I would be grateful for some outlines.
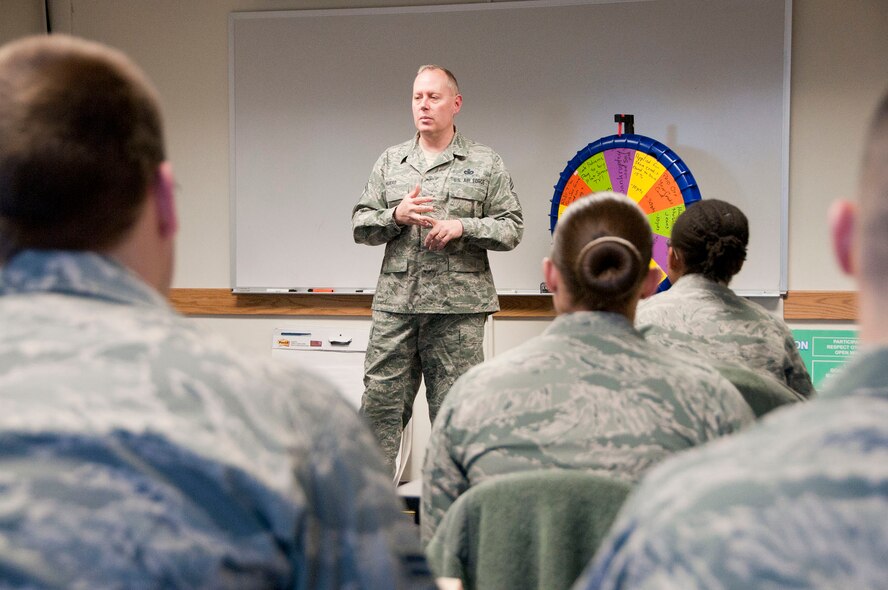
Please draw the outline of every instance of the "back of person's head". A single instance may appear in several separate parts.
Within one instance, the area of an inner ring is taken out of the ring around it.
[[[748,221],[742,210],[731,204],[720,200],[712,199],[697,202],[680,215],[673,226],[670,241],[671,246],[681,257],[685,274],[700,274],[711,280],[726,284],[740,271],[746,258],[746,253],[749,237]]]
[[[872,121],[866,143],[860,178],[858,221],[861,225],[859,237],[860,246],[860,269],[858,274],[864,284],[871,285],[883,294],[888,286],[888,94],[886,94],[877,109]]]
[[[156,91],[141,70],[120,52],[93,42],[57,35],[29,37],[0,47],[0,261],[21,249],[103,250],[116,244],[133,225],[165,155],[161,120]]]
[[[626,313],[628,305],[634,300],[648,272],[652,251],[651,227],[641,209],[624,195],[608,192],[603,192],[580,199],[569,206],[558,220],[554,236],[551,259],[560,272],[563,286],[567,288],[575,308]]]

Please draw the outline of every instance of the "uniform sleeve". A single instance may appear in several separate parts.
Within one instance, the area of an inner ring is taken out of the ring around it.
[[[410,518],[403,513],[372,436],[352,409],[335,394],[314,396],[323,400],[323,409],[318,401],[314,411],[323,411],[323,420],[309,413],[300,422],[312,435],[307,454],[295,451],[294,469],[298,486],[307,496],[307,511],[297,533],[296,560],[305,560],[297,570],[300,577],[298,587],[323,589],[342,588],[434,588],[434,582],[419,545],[418,531]]]
[[[755,416],[750,406],[736,387],[700,358],[685,358],[686,383],[691,384],[696,380],[699,385],[689,404],[685,406],[685,412],[692,417],[698,430],[698,437],[694,444],[700,444],[742,430],[755,422]]]
[[[572,590],[685,590],[689,588],[726,588],[712,579],[708,579],[688,567],[695,556],[684,557],[681,553],[685,546],[673,547],[669,545],[676,540],[659,538],[651,540],[644,522],[650,519],[650,515],[639,516],[637,511],[628,510],[624,507],[617,521],[585,570],[572,586]],[[646,493],[644,489],[634,494]]]
[[[524,226],[522,209],[514,189],[512,180],[501,159],[497,155],[494,160],[489,181],[487,198],[482,217],[461,219],[464,231],[463,238],[482,248],[497,251],[506,251],[514,249],[519,243],[523,235]]]
[[[632,535],[632,527],[625,525],[621,520],[610,532],[608,538],[596,553],[594,558],[587,566],[585,570],[573,585],[572,590],[602,590],[606,589],[615,590],[633,587],[623,583],[628,579],[627,570],[631,569],[628,565],[631,561],[631,555],[626,555],[622,553],[627,539]],[[638,583],[637,579],[632,583]]]
[[[423,547],[428,545],[448,508],[454,503],[458,496],[468,490],[469,482],[464,469],[456,457],[453,443],[451,439],[452,431],[451,425],[453,403],[447,403],[454,399],[456,391],[456,384],[445,400],[444,405],[434,423],[427,449],[423,470],[421,518],[421,534]]]
[[[378,245],[387,243],[399,235],[402,229],[394,220],[394,207],[389,207],[386,196],[384,171],[388,155],[384,153],[377,161],[372,170],[361,197],[352,212],[352,218],[353,238],[357,244]]]

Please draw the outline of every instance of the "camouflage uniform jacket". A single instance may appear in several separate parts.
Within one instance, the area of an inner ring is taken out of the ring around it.
[[[428,542],[446,510],[468,488],[496,475],[523,470],[550,468],[581,469],[634,483],[647,468],[674,453],[736,430],[753,421],[753,413],[738,391],[714,370],[703,363],[674,356],[669,351],[644,340],[623,315],[603,312],[577,312],[558,316],[543,334],[468,371],[454,384],[434,424],[424,466],[421,526],[423,541]]]
[[[373,304],[375,310],[398,313],[476,313],[497,311],[499,307],[486,250],[506,251],[516,248],[523,234],[523,214],[509,175],[500,157],[488,147],[472,142],[457,132],[448,148],[427,166],[417,135],[411,140],[387,149],[378,159],[352,216],[353,235],[357,243],[386,246]],[[458,218],[463,224],[463,236],[452,241],[440,252],[428,251],[422,244],[429,230],[412,225],[400,226],[394,220],[394,208],[418,184],[422,194],[442,199],[448,218]]]
[[[402,516],[370,434],[327,381],[268,359],[248,359],[172,311],[160,295],[115,261],[97,254],[24,251],[0,267],[0,515],[1,577],[22,586],[46,588],[393,588],[434,587],[425,572],[415,528]]]
[[[888,347],[859,353],[813,402],[780,408],[743,433],[668,460],[650,472],[630,498],[592,566],[574,589],[649,589],[854,588],[885,588],[888,574]]]
[[[814,393],[813,384],[796,347],[794,338],[785,323],[761,307],[737,295],[729,288],[697,274],[684,275],[668,290],[641,302],[636,313],[636,325],[648,340],[670,348],[681,354],[701,355],[709,359],[743,365],[753,370],[769,374],[805,397],[811,397]]]

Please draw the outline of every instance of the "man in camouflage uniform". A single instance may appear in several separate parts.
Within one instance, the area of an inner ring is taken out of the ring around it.
[[[776,410],[746,432],[663,463],[649,474],[631,497],[588,573],[575,585],[575,590],[595,589],[784,588],[884,588],[888,577],[888,375],[888,325],[884,311],[888,301],[888,154],[888,98],[883,97],[865,152],[859,205],[840,201],[831,212],[834,247],[843,270],[857,277],[862,347],[840,374],[833,376],[814,401]]]
[[[156,93],[144,76],[124,55],[95,43],[54,35],[24,39],[0,49],[0,289],[0,443],[1,586],[52,588],[432,588],[413,528],[403,517],[369,432],[327,381],[268,359],[246,358],[173,312],[163,296],[170,284],[176,228],[171,168],[165,157]]]
[[[491,477],[516,471],[552,468],[580,469],[634,483],[646,469],[669,455],[736,430],[754,421],[752,412],[737,390],[710,367],[675,355],[644,340],[624,315],[606,312],[578,311],[559,315],[543,334],[470,370],[455,383],[432,430],[423,472],[422,515],[422,542],[427,545],[446,511],[461,493]]]
[[[486,250],[509,250],[518,245],[523,233],[523,215],[509,175],[500,157],[488,147],[470,141],[456,131],[453,121],[463,101],[452,73],[437,66],[422,66],[414,82],[412,105],[417,134],[413,139],[387,149],[377,161],[351,219],[355,242],[386,247],[372,308],[372,326],[365,364],[365,389],[361,408],[393,470],[402,431],[409,419],[421,379],[425,380],[430,417],[433,422],[441,403],[456,378],[483,359],[483,330],[486,316],[499,308]]]

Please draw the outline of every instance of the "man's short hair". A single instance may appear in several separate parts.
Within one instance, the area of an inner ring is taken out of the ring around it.
[[[860,178],[858,219],[860,235],[860,279],[866,284],[879,289],[888,288],[888,93],[883,98],[873,118],[865,148]]]
[[[101,250],[116,244],[133,225],[150,186],[156,181],[157,168],[165,159],[163,133],[157,93],[142,71],[121,53],[100,44],[56,34],[25,38],[0,48],[0,261],[19,249]]]
[[[417,72],[417,76],[425,71],[432,70],[437,70],[443,72],[447,79],[447,86],[453,91],[455,95],[459,95],[459,90],[458,83],[453,73],[449,69],[433,64],[427,64],[419,67]]]

